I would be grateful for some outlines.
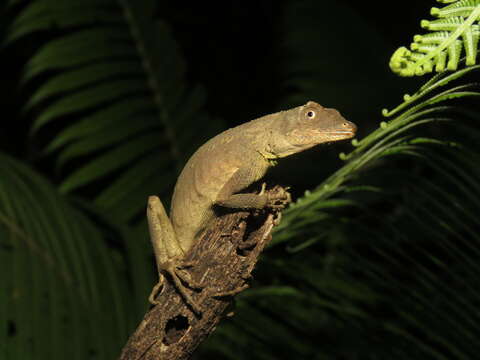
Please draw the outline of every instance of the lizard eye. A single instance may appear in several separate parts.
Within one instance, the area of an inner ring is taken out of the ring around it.
[[[315,117],[316,113],[313,111],[311,110],[307,112],[306,115],[308,118],[313,119]]]

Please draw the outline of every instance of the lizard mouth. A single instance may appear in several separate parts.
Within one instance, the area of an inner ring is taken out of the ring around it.
[[[356,135],[356,131],[350,130],[338,130],[336,131],[332,131],[327,133],[328,136],[340,137],[345,138],[350,138]]]

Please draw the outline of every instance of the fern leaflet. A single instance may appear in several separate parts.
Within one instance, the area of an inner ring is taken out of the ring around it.
[[[456,70],[463,50],[466,56],[466,65],[472,65],[476,64],[478,44],[480,37],[480,26],[478,22],[480,18],[480,0],[436,0],[442,3],[450,3],[442,8],[431,8],[431,15],[437,17],[436,21],[422,20],[421,27],[433,32],[422,35],[415,35],[414,40],[409,49],[402,47],[398,48],[392,56],[389,64],[392,71],[402,76],[424,75],[433,71],[440,72],[446,70]]]

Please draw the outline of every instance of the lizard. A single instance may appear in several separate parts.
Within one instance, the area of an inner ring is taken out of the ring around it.
[[[159,280],[152,290],[148,300],[153,304],[157,304],[155,297],[163,286],[167,273],[184,300],[198,315],[201,311],[184,284],[191,288],[202,288],[195,284],[184,270],[189,265],[184,262],[185,254],[193,247],[200,234],[215,216],[214,207],[219,206],[234,209],[259,209],[283,207],[289,198],[287,191],[272,193],[265,192],[265,183],[259,193],[241,193],[248,187],[261,179],[270,167],[274,166],[277,160],[303,151],[317,145],[352,138],[356,132],[356,125],[348,121],[335,109],[326,108],[315,102],[309,101],[305,105],[261,117],[227,130],[212,138],[200,147],[190,158],[178,177],[171,202],[170,218],[157,195],[148,197],[147,214],[151,242],[153,247],[159,276]]]

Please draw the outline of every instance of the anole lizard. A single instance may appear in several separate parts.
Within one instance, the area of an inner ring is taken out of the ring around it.
[[[147,216],[151,238],[160,279],[151,292],[149,299],[151,303],[156,304],[155,297],[163,285],[165,273],[170,276],[181,295],[197,314],[202,312],[191,297],[184,283],[192,287],[192,281],[182,269],[187,265],[183,261],[186,254],[195,243],[198,236],[214,217],[214,206],[241,209],[262,209],[268,207],[274,208],[287,199],[289,193],[283,192],[272,194],[264,192],[264,186],[259,194],[240,192],[255,182],[261,179],[277,159],[301,152],[316,145],[351,138],[356,134],[356,125],[343,118],[337,110],[324,107],[310,100],[307,104],[288,110],[264,116],[228,130],[212,138],[198,149],[188,161],[177,180],[171,204],[170,219],[157,195],[148,198]]]

